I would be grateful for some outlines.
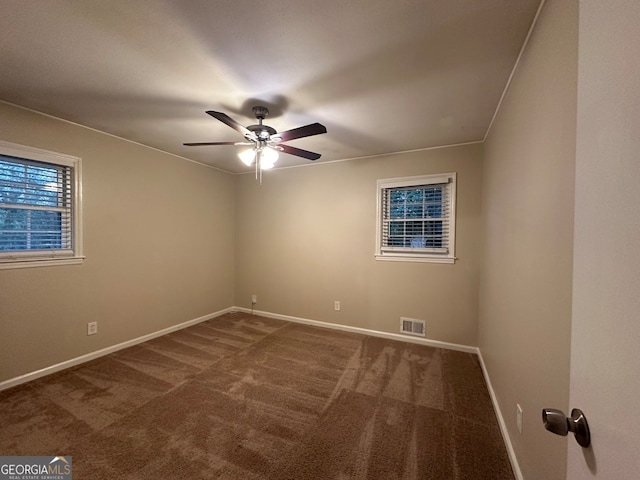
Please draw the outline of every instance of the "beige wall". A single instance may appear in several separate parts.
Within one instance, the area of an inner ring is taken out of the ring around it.
[[[544,8],[485,145],[483,214],[484,230],[483,269],[481,279],[479,317],[479,345],[525,479],[564,479],[566,460],[566,439],[545,432],[540,419],[542,407],[568,408],[570,329],[571,312],[577,72],[577,0],[549,0]],[[524,430],[520,435],[516,427],[516,403],[524,408]]]
[[[262,188],[251,174],[239,176],[237,193],[236,305],[249,307],[252,293],[258,296],[257,310],[399,334],[399,317],[404,316],[426,320],[428,338],[461,344],[477,345],[477,304],[480,252],[479,245],[482,162],[482,145],[463,146],[280,170],[265,173]],[[459,258],[455,265],[375,261],[376,179],[457,171],[457,237],[456,254]],[[335,300],[341,301],[342,309],[339,313],[333,309]]]
[[[0,271],[0,381],[8,379],[227,308],[233,304],[234,272],[234,177],[210,168],[65,122],[0,103],[0,139],[81,157],[84,181],[84,264]],[[98,320],[99,334],[90,337],[86,336],[86,323]]]
[[[251,293],[258,294],[260,310],[398,334],[400,315],[427,320],[427,335],[431,339],[476,346],[480,216],[482,145],[473,145],[268,172],[261,189],[252,175],[233,176],[120,139],[5,104],[0,104],[0,128],[3,140],[82,157],[84,179],[84,265],[0,270],[0,382],[236,305],[249,307]],[[374,261],[376,179],[454,171],[458,175],[456,265]],[[99,321],[99,334],[86,336],[86,322]],[[342,301],[342,312],[333,311],[333,300]]]

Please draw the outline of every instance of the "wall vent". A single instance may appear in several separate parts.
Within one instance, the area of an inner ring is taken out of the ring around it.
[[[425,337],[425,331],[426,329],[424,320],[418,320],[405,317],[401,317],[401,333],[419,336]]]

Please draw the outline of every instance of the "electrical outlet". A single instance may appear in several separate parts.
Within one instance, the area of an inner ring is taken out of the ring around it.
[[[97,334],[98,330],[98,322],[90,322],[88,323],[87,324],[87,335],[92,335]]]
[[[523,428],[523,412],[522,408],[518,403],[517,405],[516,418],[516,422],[517,428],[519,433],[522,434]]]
[[[254,294],[251,296],[251,300],[252,304],[256,304],[257,302],[257,296],[258,295]]]
[[[334,310],[336,311],[340,311],[341,309],[341,302],[339,301],[334,301]]]

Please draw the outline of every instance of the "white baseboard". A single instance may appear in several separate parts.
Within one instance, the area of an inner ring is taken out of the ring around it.
[[[513,445],[507,429],[505,420],[500,408],[485,364],[480,350],[478,347],[478,355],[489,392],[504,441],[516,480],[524,480],[522,472],[519,466]]]
[[[158,337],[202,322],[222,315],[229,312],[237,309],[231,307],[220,311],[203,316],[130,340],[93,352],[66,361],[23,375],[7,380],[0,383],[0,391],[31,381],[36,379],[83,363],[138,344]]]
[[[242,307],[233,307],[231,311],[239,311],[247,313],[252,313],[260,316],[288,321],[295,323],[299,323],[326,328],[379,337],[441,348],[477,354],[478,350],[476,347],[439,341],[398,334],[384,332],[357,327],[349,326],[344,325],[279,314],[263,311],[253,310]]]

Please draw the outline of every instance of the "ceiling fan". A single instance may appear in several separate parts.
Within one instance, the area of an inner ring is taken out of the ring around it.
[[[278,158],[278,153],[282,152],[312,160],[317,160],[321,155],[317,153],[290,146],[283,143],[291,140],[326,133],[326,127],[319,123],[310,124],[289,130],[278,132],[272,127],[262,123],[270,112],[265,106],[255,106],[251,109],[259,123],[245,127],[224,113],[213,111],[206,111],[206,113],[241,133],[246,139],[242,142],[196,142],[184,143],[185,146],[200,146],[223,145],[248,146],[251,147],[240,152],[239,157],[247,166],[256,165],[256,175],[263,170],[273,167]]]

